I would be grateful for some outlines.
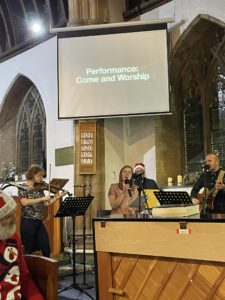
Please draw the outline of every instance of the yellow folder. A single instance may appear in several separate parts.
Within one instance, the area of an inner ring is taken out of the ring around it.
[[[148,197],[148,200],[147,200],[149,208],[156,207],[154,206],[159,206],[158,200],[157,199],[154,193],[154,192],[159,190],[154,189],[146,189],[145,192]]]

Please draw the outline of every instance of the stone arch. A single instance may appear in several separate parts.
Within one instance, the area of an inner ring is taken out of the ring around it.
[[[178,39],[171,52],[170,61],[170,79],[173,86],[179,85],[179,80],[181,73],[185,66],[188,62],[188,58],[194,53],[198,50],[198,45],[199,41],[205,37],[207,37],[208,33],[212,31],[212,30],[221,29],[225,28],[225,23],[218,19],[208,15],[204,14],[200,14],[194,18]],[[174,69],[177,72],[173,72]]]
[[[171,53],[170,60],[170,76],[174,101],[174,109],[179,116],[179,123],[184,127],[179,138],[184,141],[183,146],[183,173],[192,172],[192,173],[201,172],[200,160],[208,151],[219,150],[222,160],[225,160],[225,146],[220,145],[219,139],[213,142],[213,136],[212,111],[211,109],[213,98],[217,98],[217,91],[218,67],[222,75],[225,73],[225,23],[208,15],[198,15],[190,24],[179,38]],[[220,135],[220,129],[215,133]],[[214,108],[216,108],[214,100]]]
[[[27,77],[22,74],[18,74],[12,82],[8,89],[4,98],[0,110],[0,163],[2,166],[0,170],[0,174],[4,179],[5,174],[1,169],[5,167],[8,167],[11,162],[16,168],[16,173],[24,171],[25,170],[21,170],[20,163],[20,157],[19,140],[21,131],[19,131],[19,124],[21,117],[21,112],[26,104],[26,100],[28,96],[32,97],[36,100],[35,105],[38,106],[39,112],[42,116],[42,127],[43,149],[43,165],[45,162],[45,122],[46,122],[44,106],[42,101],[41,96],[36,87],[34,83]],[[30,118],[30,125],[32,129],[33,124],[34,120]],[[29,134],[29,139],[34,139],[32,133]],[[32,156],[29,160],[30,164],[32,161]]]
[[[219,33],[217,37],[222,37],[222,41],[225,36],[224,31],[225,24],[219,20],[215,19],[208,15],[198,15],[181,34],[178,26],[169,32],[169,39],[170,45],[173,45],[169,58],[169,70],[171,89],[170,95],[171,99],[171,106],[172,116],[159,117],[156,121],[156,134],[155,132],[156,148],[157,181],[162,184],[166,182],[166,177],[171,177],[175,178],[180,173],[184,174],[189,173],[187,167],[187,141],[184,128],[184,101],[187,96],[185,89],[189,80],[188,76],[196,78],[193,84],[196,100],[201,95],[201,104],[205,103],[205,99],[212,87],[206,84],[206,81],[203,75],[206,69],[208,76],[211,70],[214,70],[216,60],[212,59],[212,64],[205,64],[200,60],[199,55],[203,45],[207,44],[206,50],[210,49],[209,53],[217,53],[218,49],[221,49],[222,43],[209,38],[215,33]],[[198,111],[197,105],[196,114],[203,112],[207,116],[208,126],[202,126],[203,133],[199,135],[202,141],[198,147],[198,153],[194,153],[194,162],[196,166],[201,168],[200,160],[203,153],[212,149],[210,138],[210,110],[205,107]],[[206,58],[208,54],[206,53],[201,57]],[[207,77],[207,82],[210,82],[210,77]],[[193,138],[195,149],[196,143]]]

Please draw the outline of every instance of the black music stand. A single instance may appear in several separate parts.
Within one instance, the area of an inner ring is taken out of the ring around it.
[[[157,199],[161,206],[176,205],[192,205],[192,202],[190,197],[188,193],[184,191],[154,191],[154,193]]]
[[[65,291],[70,289],[74,289],[84,293],[85,294],[89,297],[94,300],[95,299],[84,290],[76,283],[76,257],[75,226],[75,221],[77,216],[83,216],[85,213],[90,204],[94,198],[93,196],[88,196],[86,197],[68,197],[63,201],[62,202],[58,211],[55,216],[61,218],[66,217],[70,217],[72,218],[73,230],[72,237],[73,235],[72,242],[72,248],[73,270],[73,283],[69,286],[59,291],[59,293],[61,293]]]

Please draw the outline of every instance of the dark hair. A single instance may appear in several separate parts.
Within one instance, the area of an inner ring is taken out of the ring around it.
[[[122,191],[123,187],[123,184],[122,173],[125,168],[130,168],[133,174],[133,169],[130,165],[126,165],[122,167],[119,174],[119,187]]]
[[[42,175],[45,175],[45,171],[41,166],[34,164],[30,166],[26,175],[26,179],[28,180],[32,180],[36,174],[38,174],[40,172],[44,174]]]

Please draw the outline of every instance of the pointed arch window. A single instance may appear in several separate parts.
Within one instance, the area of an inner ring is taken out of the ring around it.
[[[197,178],[196,173],[202,172],[201,160],[206,153],[214,152],[219,155],[223,168],[225,165],[225,54],[225,45],[224,28],[217,27],[213,30],[207,36],[207,39],[204,35],[199,41],[198,47],[194,47],[193,51],[186,62],[182,74],[182,90],[181,94],[183,98],[184,136],[184,144],[185,164],[184,173],[189,174],[191,178]]]
[[[184,120],[184,141],[185,163],[185,173],[197,172],[199,167],[199,162],[204,155],[203,129],[203,119],[202,110],[201,95],[199,90],[198,85],[194,78],[194,74],[191,74],[187,79],[185,87],[184,96],[185,94],[184,103],[184,112],[183,116]]]
[[[46,119],[45,112],[42,100],[40,95],[36,87],[33,84],[26,94],[22,102],[18,113],[17,122],[17,166],[19,174],[26,172],[30,164],[38,164],[45,167],[45,163],[46,143],[45,139],[46,133]]]
[[[211,137],[211,148],[214,152],[218,152],[220,154],[220,158],[223,166],[225,165],[225,73],[223,69],[218,65],[214,72],[214,78],[212,78],[213,87],[212,91],[213,95],[212,94],[211,100],[209,104],[210,108],[210,121],[211,129],[210,127]]]

